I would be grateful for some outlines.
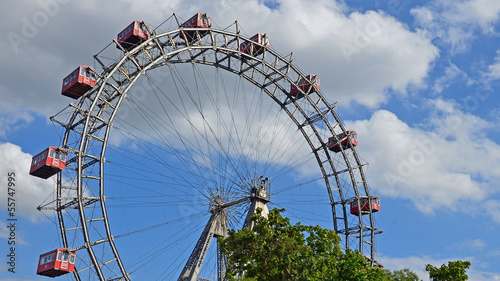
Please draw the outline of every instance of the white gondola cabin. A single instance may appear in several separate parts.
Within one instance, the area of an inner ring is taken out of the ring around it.
[[[348,131],[345,133],[338,134],[336,138],[334,137],[330,137],[328,143],[328,149],[334,152],[337,153],[341,151],[341,148],[345,149],[352,148],[358,145],[358,140],[357,133],[354,131]],[[337,143],[337,139],[339,140]]]
[[[205,13],[198,13],[179,26],[182,28],[211,28],[211,18]],[[190,44],[198,40],[197,33],[201,38],[208,34],[208,31],[185,30],[179,33],[179,36],[185,40]]]
[[[96,78],[94,73],[89,67],[85,66],[80,66],[69,75],[63,79],[63,83],[61,93],[62,95],[70,97],[74,99],[78,99],[79,98],[88,91],[94,87],[96,82]]]
[[[149,35],[146,27],[144,23],[140,21],[133,21],[130,25],[117,35],[117,40],[118,44],[126,50],[129,51],[149,38]],[[118,45],[117,48],[121,48]]]
[[[65,169],[67,158],[67,152],[56,147],[49,147],[43,151],[32,158],[31,166],[30,171],[30,175],[46,179],[61,171]]]
[[[311,93],[319,90],[320,88],[320,80],[318,76],[313,74],[311,74],[304,77],[300,77],[300,78],[297,82],[297,87],[292,84],[291,87],[289,95],[294,97],[297,98],[301,98],[305,95],[301,92],[307,93]]]
[[[69,273],[73,272],[74,270],[76,258],[76,252],[61,248],[48,252],[44,254],[40,255],[37,270],[37,274],[42,276],[55,277]]]
[[[359,213],[364,214],[369,214],[370,212],[370,206],[371,204],[371,208],[372,214],[381,210],[380,200],[378,196],[364,196],[359,199],[359,206],[357,199],[353,200],[350,204],[350,213],[355,215],[359,215]]]
[[[257,34],[250,38],[250,41],[246,41],[241,44],[240,47],[240,51],[247,54],[254,56],[256,56],[264,52],[264,48],[268,48],[269,46],[269,38],[266,34],[260,33]]]

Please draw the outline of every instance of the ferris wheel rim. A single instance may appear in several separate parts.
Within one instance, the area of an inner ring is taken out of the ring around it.
[[[342,202],[334,202],[331,192],[332,188],[328,186],[328,190],[332,207],[333,216],[335,217],[335,203],[342,206],[346,235],[347,237],[349,226],[346,218],[348,214],[346,205],[349,199],[343,197],[341,188],[336,175],[330,175],[325,172],[323,160],[318,155],[319,151],[307,134],[302,130],[306,126],[310,126],[314,129],[314,124],[300,123],[288,109],[287,106],[293,105],[306,118],[313,116],[303,111],[296,99],[290,98],[286,104],[277,98],[272,94],[262,85],[251,77],[245,76],[241,69],[233,69],[220,64],[214,66],[213,62],[209,62],[195,59],[180,61],[172,63],[191,63],[211,65],[240,75],[251,83],[265,91],[274,101],[278,103],[302,132],[304,137],[309,144],[312,151],[315,156],[327,186],[332,182],[333,187],[337,178],[336,184]],[[101,81],[98,91],[94,90],[90,91],[83,97],[75,107],[75,111],[68,124],[73,124],[76,120],[80,111],[84,107],[84,103],[88,99],[93,100],[92,104],[86,110],[89,114],[85,120],[85,130],[84,134],[87,134],[89,125],[92,121],[91,112],[97,107],[99,107],[99,99],[104,87],[109,86],[108,81],[113,78],[114,73],[128,60],[133,61],[134,54],[141,52],[152,46],[156,45],[160,46],[159,42],[160,38],[166,37],[171,39],[173,35],[183,31],[182,27],[160,34],[151,33],[149,39],[143,42],[131,51],[124,53],[123,57],[115,64],[108,68],[110,71],[100,76]],[[226,46],[210,45],[192,45],[187,44],[184,48],[176,50],[177,53],[194,51],[200,49],[217,52],[219,51],[229,53],[228,58],[239,58],[243,65],[242,60],[251,61],[255,61],[272,69],[278,76],[281,72],[275,67],[263,59],[259,57],[243,53],[239,50],[230,49]],[[135,83],[145,72],[154,67],[160,67],[163,65],[151,64],[137,72],[132,81],[123,92],[118,91],[120,96],[119,101],[111,116],[107,122],[105,136],[100,156],[98,161],[101,170],[103,169],[107,144],[107,137],[112,126],[108,126],[111,124],[124,96]],[[287,72],[281,79],[286,79],[292,85],[296,83],[292,80],[288,74],[290,70],[294,71],[301,77],[305,77],[292,62],[292,58],[289,61],[270,48],[266,48],[264,52],[264,56],[267,54],[274,57],[282,62],[288,67]],[[78,193],[83,196],[82,173],[83,162],[82,158],[87,157],[85,149],[88,138],[89,137],[82,137],[77,154],[78,160]],[[215,34],[220,35],[226,38],[230,37],[239,42],[244,40],[248,41],[250,38],[240,35],[239,32],[230,32],[213,28],[205,28],[200,30],[207,31],[213,39]],[[347,131],[336,115],[333,108],[319,90],[314,95],[322,103],[328,107],[327,114],[332,114],[338,122],[338,126],[344,131]],[[329,124],[324,109],[321,109],[317,106],[318,102],[313,102],[308,93],[304,93],[304,97],[315,109],[316,118]],[[98,200],[102,209],[108,237],[112,237],[106,212],[106,208],[104,200],[103,188],[101,186],[101,196]],[[61,206],[58,206],[58,215],[65,248],[69,246],[66,236]],[[78,204],[83,232],[85,232],[85,215],[83,212],[85,201],[78,200]],[[317,131],[313,132],[322,144],[320,149],[323,149],[325,155],[328,157],[329,153],[326,146],[326,142],[322,141],[320,134]],[[119,264],[121,261],[112,238],[102,243],[110,243]],[[86,248],[92,258],[92,247],[90,238],[86,235],[88,245],[84,245],[80,246],[81,249]],[[158,57],[158,61],[165,60],[165,64],[173,61],[166,61],[167,56],[175,57],[176,53],[171,53]],[[353,147],[351,152],[357,162],[358,166],[362,166],[356,151]],[[68,127],[63,142],[63,146],[67,146],[68,134],[72,132]],[[366,182],[362,168],[358,168],[361,174],[364,188],[367,188]],[[120,267],[124,276],[123,278],[128,279],[127,272],[122,264]],[[327,159],[332,171],[336,172],[335,167],[331,159]],[[353,180],[351,163],[346,160],[346,164]],[[60,195],[62,187],[60,178],[58,178],[58,195]],[[374,230],[373,217],[370,212],[370,227]],[[360,231],[363,231],[363,221],[360,213]],[[101,264],[96,260],[91,261],[95,265]],[[357,198],[357,185],[353,184]],[[346,151],[342,150],[343,157],[346,159]],[[334,129],[330,127],[329,130],[334,134]],[[372,243],[374,234],[372,230],[371,237]],[[100,179],[100,184],[103,185],[103,179]],[[362,240],[359,247],[363,246]],[[75,274],[78,280],[78,273]],[[333,181],[329,179],[333,177]]]

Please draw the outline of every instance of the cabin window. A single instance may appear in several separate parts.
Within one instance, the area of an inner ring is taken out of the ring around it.
[[[73,264],[75,263],[75,259],[76,255],[75,254],[71,254],[70,259],[70,263]]]
[[[40,265],[44,264],[45,262],[46,257],[42,257],[40,261]]]
[[[65,79],[64,83],[66,86],[69,82],[70,84],[70,82],[74,77],[74,76],[72,73],[70,76]]]
[[[65,161],[65,158],[66,154],[62,152],[60,152],[59,158],[61,161]]]
[[[85,77],[87,78],[91,78],[91,73],[89,69],[85,69]]]
[[[63,253],[62,260],[62,261],[67,262],[69,257],[68,253]]]
[[[63,256],[63,252],[58,252],[57,260],[60,261],[61,261]]]
[[[55,157],[54,156],[54,150],[52,149],[50,149],[49,156],[51,158]]]
[[[33,162],[34,162],[33,165],[38,163],[41,162],[42,158],[43,159],[42,155],[40,155],[36,157]]]

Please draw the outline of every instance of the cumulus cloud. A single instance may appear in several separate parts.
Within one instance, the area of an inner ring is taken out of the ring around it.
[[[0,166],[0,178],[2,183],[7,183],[9,173],[14,173],[15,183],[15,190],[16,216],[22,216],[28,218],[32,221],[36,221],[43,215],[36,209],[40,204],[49,198],[55,189],[55,183],[52,179],[45,180],[28,175],[32,157],[30,154],[23,152],[19,146],[11,143],[0,143],[0,156],[3,160]],[[7,200],[0,200],[0,207],[7,210]]]
[[[382,195],[410,199],[421,212],[432,213],[438,209],[445,209],[455,211],[461,202],[479,202],[487,197],[497,194],[499,190],[494,183],[500,178],[500,169],[496,168],[500,163],[500,146],[487,138],[485,131],[491,129],[493,125],[484,120],[458,110],[455,104],[439,100],[429,102],[435,113],[429,121],[432,125],[426,128],[412,127],[402,121],[394,114],[388,111],[382,110],[375,112],[369,120],[350,122],[349,127],[357,129],[362,144],[359,148],[360,152],[371,164],[369,169],[371,185]]]
[[[484,34],[494,34],[494,25],[498,22],[500,14],[500,2],[493,0],[465,0],[452,2],[441,0],[434,0],[422,6],[412,9],[411,13],[415,18],[416,22],[433,37],[438,37],[444,43],[452,47],[452,52],[457,53],[463,52],[467,50],[472,40],[476,37],[475,32],[480,32]]]
[[[260,30],[265,30],[271,37],[271,45],[282,52],[293,51],[297,62],[302,69],[319,74],[324,92],[331,100],[354,101],[369,107],[376,107],[387,100],[387,90],[392,89],[398,92],[404,92],[409,85],[423,87],[425,78],[430,70],[431,64],[438,55],[438,50],[426,37],[423,33],[410,31],[406,26],[391,16],[379,11],[355,12],[347,13],[342,5],[328,1],[317,1],[309,2],[294,0],[281,3],[279,11],[274,10],[262,21]],[[318,7],[319,13],[302,13],[311,6]]]
[[[79,65],[93,65],[93,56],[113,40],[118,32],[133,20],[144,20],[155,27],[176,12],[183,20],[200,11],[206,12],[213,18],[214,26],[224,28],[238,20],[243,34],[250,36],[258,32],[265,32],[271,37],[271,47],[285,54],[294,52],[294,60],[306,74],[315,73],[322,78],[322,88],[330,100],[354,101],[370,107],[376,107],[387,100],[389,88],[402,93],[409,86],[422,86],[433,61],[438,55],[438,50],[423,33],[413,31],[395,18],[380,11],[349,12],[343,2],[322,0],[306,1],[299,0],[281,1],[271,9],[258,0],[244,1],[217,0],[209,3],[205,1],[161,1],[151,0],[144,2],[117,1],[104,3],[97,1],[75,2],[49,0],[29,3],[11,2],[3,9],[13,12],[0,19],[0,23],[10,28],[7,33],[17,40],[0,41],[3,51],[0,55],[3,64],[0,79],[0,96],[3,104],[19,106],[49,116],[54,115],[54,108],[62,108],[72,101],[60,95],[62,79]],[[312,6],[316,7],[312,13],[305,12]],[[119,9],[121,13],[108,13]]]

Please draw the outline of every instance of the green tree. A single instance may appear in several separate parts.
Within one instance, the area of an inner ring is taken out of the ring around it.
[[[333,231],[316,226],[306,226],[299,223],[292,225],[288,218],[283,218],[280,213],[284,209],[272,209],[266,219],[261,214],[261,210],[257,210],[257,214],[250,219],[254,222],[254,229],[230,230],[227,239],[219,238],[221,249],[227,256],[229,266],[226,273],[229,280],[235,280],[239,273],[244,273],[244,280],[266,281],[285,280],[289,281],[300,280],[311,281],[320,280],[324,281],[331,280],[364,280],[369,281],[384,280],[384,274],[381,269],[370,267],[362,255],[357,252],[348,250],[344,253],[339,246],[340,238]]]
[[[417,274],[413,272],[408,268],[405,268],[401,270],[392,270],[394,271],[388,270],[384,270],[384,274],[387,281],[420,281],[420,280]]]
[[[448,261],[448,265],[444,264],[439,268],[429,264],[426,265],[426,271],[429,272],[430,278],[434,281],[459,281],[468,280],[468,275],[467,277],[466,270],[470,268],[471,263],[468,261],[463,261],[457,260],[459,261]]]

